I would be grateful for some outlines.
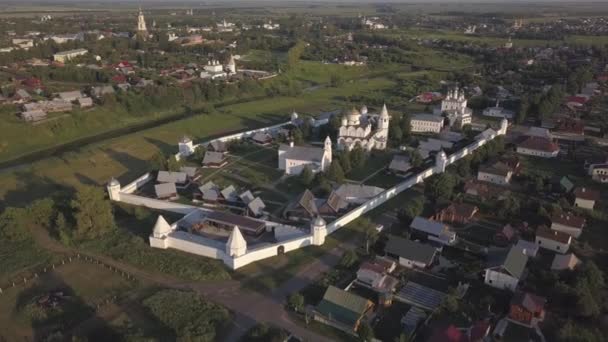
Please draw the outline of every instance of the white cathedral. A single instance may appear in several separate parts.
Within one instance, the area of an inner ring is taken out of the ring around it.
[[[446,113],[450,126],[455,126],[462,128],[463,126],[472,122],[472,109],[467,107],[467,100],[464,91],[457,88],[449,90],[445,98],[441,103],[441,107],[437,109],[435,114],[439,114]]]
[[[352,150],[354,147],[359,146],[368,152],[374,149],[384,150],[387,146],[389,123],[390,118],[385,104],[382,109],[379,115],[375,115],[369,114],[366,106],[363,106],[360,111],[354,108],[344,113],[338,135],[337,147],[341,150]]]

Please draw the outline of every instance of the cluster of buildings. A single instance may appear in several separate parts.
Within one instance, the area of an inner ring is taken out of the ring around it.
[[[448,91],[447,95],[442,101],[440,106],[435,108],[432,114],[421,113],[412,115],[411,120],[411,126],[412,132],[423,133],[432,133],[439,134],[446,126],[451,127],[462,128],[464,125],[471,124],[473,111],[467,105],[467,100],[465,97],[464,91],[457,88],[455,88]]]

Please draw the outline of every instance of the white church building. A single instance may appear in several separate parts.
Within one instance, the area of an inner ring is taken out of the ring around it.
[[[368,114],[367,106],[363,106],[360,111],[354,108],[344,113],[338,133],[338,140],[337,145],[339,150],[351,150],[357,145],[367,151],[374,149],[384,150],[387,146],[389,123],[390,118],[385,104],[379,115],[372,115]]]
[[[464,91],[457,88],[449,90],[445,98],[442,102],[440,107],[436,109],[434,114],[439,115],[445,113],[449,121],[449,125],[461,128],[467,124],[471,124],[472,120],[472,109],[467,107],[467,100],[465,97]]]
[[[297,175],[301,173],[305,166],[309,166],[311,170],[315,173],[327,170],[332,161],[332,142],[329,136],[325,139],[323,147],[301,146],[295,146],[291,141],[289,145],[281,145],[278,150],[278,167],[280,170],[284,170],[287,175]]]

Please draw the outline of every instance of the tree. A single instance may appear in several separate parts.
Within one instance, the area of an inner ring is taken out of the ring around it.
[[[515,119],[516,123],[520,124],[524,122],[526,120],[528,113],[530,109],[530,105],[529,100],[527,96],[524,96],[521,100],[517,114],[517,115]]]
[[[100,187],[86,186],[81,186],[77,191],[75,197],[71,202],[71,208],[73,209],[76,226],[75,237],[81,239],[92,239],[103,235],[115,229],[115,224],[110,201],[106,199],[103,191]]]
[[[577,297],[577,301],[576,305],[578,314],[585,317],[595,317],[599,315],[601,311],[601,309],[595,296],[589,284],[588,279],[583,279],[578,280],[575,287],[575,293]]]
[[[26,209],[20,208],[8,207],[0,215],[0,236],[1,240],[18,241],[26,240],[29,236],[29,232],[26,228],[26,220],[28,216]]]
[[[450,198],[453,192],[453,190],[456,184],[454,177],[450,174],[446,172],[440,174],[431,176],[424,181],[425,187],[424,193],[432,200],[436,202],[438,200],[446,200]]]
[[[403,134],[401,128],[397,125],[390,125],[389,132],[389,139],[392,143],[394,146],[398,146],[401,142],[403,138]]]
[[[310,167],[311,166],[305,165],[301,172],[299,176],[300,180],[300,181],[303,185],[308,187],[312,182],[314,179],[314,175]]]
[[[358,259],[358,257],[355,251],[351,249],[347,249],[344,253],[340,261],[340,266],[344,268],[350,268],[357,263]]]
[[[292,135],[293,141],[295,145],[303,144],[304,138],[302,131],[298,128],[297,128],[293,130]]]
[[[364,166],[366,161],[366,156],[365,151],[358,145],[354,147],[350,153],[351,163],[353,168],[360,168]]]
[[[424,205],[424,196],[418,195],[411,199],[412,200],[407,201],[403,209],[399,212],[399,216],[400,220],[405,221],[408,223],[416,217],[423,213]]]
[[[474,139],[476,135],[476,133],[473,129],[471,124],[464,124],[462,128],[462,132],[465,137],[470,140]]]
[[[411,134],[411,119],[408,113],[404,113],[401,118],[399,124],[402,134],[402,140],[406,140],[410,138]]]
[[[460,299],[455,289],[454,288],[450,288],[448,292],[441,305],[441,306],[440,310],[446,313],[450,314],[459,311],[460,303]]]
[[[323,173],[318,173],[316,177],[317,182],[318,186],[318,195],[321,196],[325,196],[329,195],[332,190],[332,187],[325,174]]]
[[[408,153],[410,160],[410,164],[414,167],[418,167],[422,165],[423,161],[423,159],[418,150],[409,150]]]
[[[350,152],[345,150],[340,154],[338,158],[340,162],[340,164],[345,174],[346,174],[350,173],[352,169],[350,156]]]
[[[150,161],[150,163],[151,169],[156,170],[167,170],[168,164],[167,157],[166,159],[165,155],[160,151],[154,155]]]
[[[202,145],[199,145],[195,148],[194,153],[194,158],[199,162],[203,160],[206,152],[206,148]]]
[[[344,181],[345,176],[339,161],[334,160],[330,165],[327,175],[329,179],[337,183],[343,183]]]
[[[175,155],[172,155],[168,160],[167,166],[168,170],[174,172],[179,171],[183,163],[183,161],[182,159],[178,160]]]
[[[368,322],[364,322],[359,325],[359,326],[357,330],[357,333],[359,337],[360,341],[367,342],[372,341],[374,337],[373,329],[372,328]]]
[[[288,298],[288,306],[294,310],[295,312],[299,312],[303,309],[304,305],[304,297],[301,293],[297,292],[291,294]]]

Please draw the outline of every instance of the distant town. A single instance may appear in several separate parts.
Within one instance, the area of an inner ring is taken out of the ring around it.
[[[340,3],[234,3],[174,3],[24,4],[0,5],[0,214],[0,311],[0,341],[381,341],[462,342],[519,341],[598,342],[608,338],[608,265],[608,116],[608,5],[597,3],[472,4]]]

